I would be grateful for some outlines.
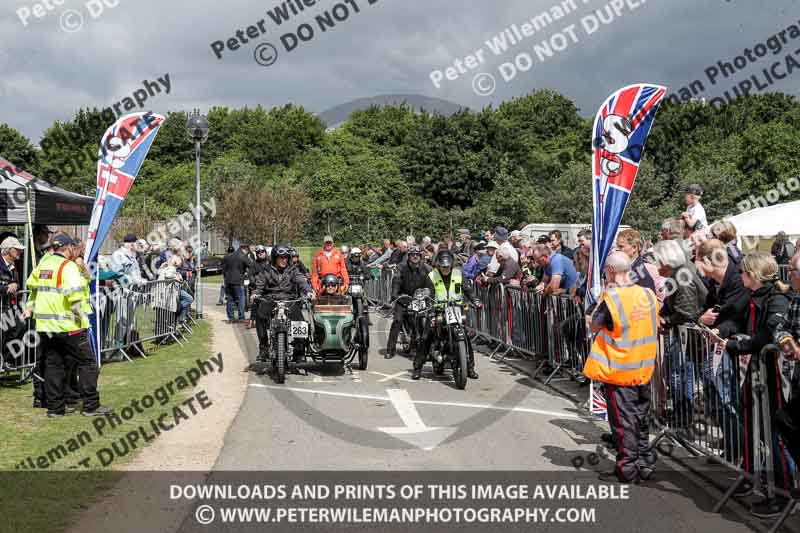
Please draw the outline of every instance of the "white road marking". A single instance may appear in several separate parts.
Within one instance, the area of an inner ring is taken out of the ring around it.
[[[376,375],[384,376],[384,378],[378,380],[379,383],[391,380],[396,379],[409,382],[414,382],[407,377],[401,377],[404,376],[408,376],[408,372],[404,370],[391,375],[375,371],[371,371],[370,373]]]
[[[312,380],[299,380],[296,382],[301,383],[335,383],[338,381],[332,380],[327,380],[323,378],[324,377],[318,375],[314,375]]]
[[[414,404],[445,406],[479,409],[484,409],[497,410],[509,412],[518,412],[534,414],[556,418],[563,418],[579,420],[584,420],[588,418],[573,414],[518,406],[506,406],[485,404],[421,400],[413,400]],[[383,396],[349,393],[317,390],[294,387],[286,387],[278,385],[268,385],[255,383],[248,386],[255,388],[263,388],[273,390],[324,395],[339,397],[383,401],[392,401],[389,397]]]
[[[423,431],[427,429],[414,405],[412,398],[406,390],[402,389],[388,389],[387,391],[390,400],[397,411],[400,417],[407,428],[419,431]]]
[[[401,389],[388,389],[389,398],[404,423],[402,427],[378,427],[379,430],[405,441],[424,450],[428,451],[433,449],[455,432],[457,428],[435,427],[428,427],[422,420],[408,391]]]

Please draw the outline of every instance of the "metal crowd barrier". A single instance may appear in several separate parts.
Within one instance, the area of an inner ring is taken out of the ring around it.
[[[167,339],[172,339],[180,344],[179,335],[183,337],[177,320],[180,289],[180,283],[172,280],[157,280],[138,286],[122,287],[118,286],[108,290],[103,287],[98,314],[98,323],[100,330],[102,359],[107,360],[118,354],[127,360],[131,360],[128,352],[132,350],[145,358],[143,343],[147,341],[161,341]]]
[[[737,473],[738,477],[713,510],[718,513],[744,480],[753,483],[755,489],[766,496],[780,495],[791,499],[771,530],[775,531],[790,513],[796,502],[790,498],[792,462],[783,443],[772,431],[772,418],[791,392],[790,380],[794,363],[785,361],[774,346],[767,347],[762,354],[744,357],[732,357],[719,347],[713,346],[696,326],[687,325],[675,328],[660,335],[656,365],[651,382],[651,428],[655,434],[651,445],[668,455],[677,444],[694,455],[707,457]],[[582,309],[565,296],[543,297],[517,288],[494,285],[487,287],[476,287],[476,293],[485,306],[482,310],[471,309],[467,315],[468,325],[475,336],[497,344],[490,357],[502,351],[502,358],[512,351],[531,357],[544,357],[534,374],[534,378],[547,365],[552,373],[544,380],[547,385],[561,369],[575,377],[581,371],[590,347]]]
[[[777,494],[788,497],[793,484],[791,473],[792,462],[783,442],[772,432],[772,417],[782,405],[790,390],[789,386],[793,365],[783,360],[776,346],[770,344],[758,355],[737,357],[731,356],[721,346],[711,345],[697,326],[688,325],[675,328],[661,335],[660,348],[651,384],[651,425],[658,431],[651,445],[668,454],[672,449],[664,450],[665,439],[679,445],[694,455],[709,457],[738,473],[738,477],[714,508],[717,513],[744,481],[752,482],[755,490],[770,498]],[[776,530],[794,505],[791,501],[784,515],[771,529]]]
[[[385,267],[380,269],[372,268],[372,280],[365,280],[365,290],[369,304],[375,307],[380,308],[386,307],[391,303],[392,287],[392,282],[394,278],[395,272],[394,268]]]
[[[586,338],[584,312],[567,296],[543,296],[514,287],[495,284],[485,287],[476,287],[476,296],[485,304],[482,310],[471,310],[468,316],[468,325],[477,337],[497,343],[490,357],[500,352],[502,361],[511,351],[532,357],[544,357],[533,376],[548,367],[549,374],[544,383],[549,384],[559,372],[565,371],[573,378],[581,372],[589,347]]]
[[[35,335],[32,331],[32,323],[30,319],[24,321],[21,317],[29,291],[18,291],[14,297],[0,296],[0,376],[13,374],[17,373],[19,382],[24,382],[31,378],[36,364],[37,351]]]

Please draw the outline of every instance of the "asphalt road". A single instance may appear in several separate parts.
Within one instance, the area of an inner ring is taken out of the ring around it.
[[[348,372],[334,366],[311,371],[307,375],[289,374],[281,386],[269,375],[258,376],[250,372],[247,391],[213,470],[222,475],[226,471],[368,471],[525,472],[532,476],[553,475],[564,482],[571,479],[597,482],[597,473],[613,469],[610,453],[599,444],[603,425],[584,414],[573,402],[539,385],[522,372],[477,353],[478,380],[469,380],[466,390],[456,390],[449,369],[443,377],[435,376],[428,364],[421,380],[411,381],[411,359],[400,354],[388,360],[382,356],[390,321],[372,312],[370,356],[368,370]],[[632,488],[637,493],[636,514],[644,513],[648,527],[632,527],[619,516],[623,530],[674,531],[747,531],[758,525],[739,504],[729,503],[722,515],[710,511],[721,494],[689,471],[676,472],[671,465],[659,463],[657,479]],[[257,352],[255,330],[236,324],[238,346],[253,360]]]

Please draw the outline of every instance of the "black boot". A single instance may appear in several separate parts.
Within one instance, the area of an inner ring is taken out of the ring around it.
[[[473,379],[477,379],[480,377],[474,369],[470,369],[467,373],[468,378]]]
[[[420,368],[414,368],[413,370],[411,379],[414,380],[419,380],[421,377],[422,369]]]
[[[387,348],[386,352],[385,350],[384,358],[387,359],[392,359],[395,355],[395,350],[393,349]]]

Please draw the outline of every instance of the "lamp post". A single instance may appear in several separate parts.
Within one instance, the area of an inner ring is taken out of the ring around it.
[[[197,247],[202,250],[201,217],[200,204],[201,200],[200,193],[200,176],[201,144],[207,140],[209,128],[207,117],[200,114],[199,109],[195,109],[188,117],[187,122],[187,132],[190,138],[194,141],[195,145],[196,181],[196,203],[195,208],[196,212],[197,238]],[[203,292],[201,282],[201,263],[202,259],[200,253],[198,253],[195,261],[196,269],[196,286],[195,295],[196,315],[199,319],[203,317],[202,308],[202,296]],[[208,255],[208,249],[205,254]]]

